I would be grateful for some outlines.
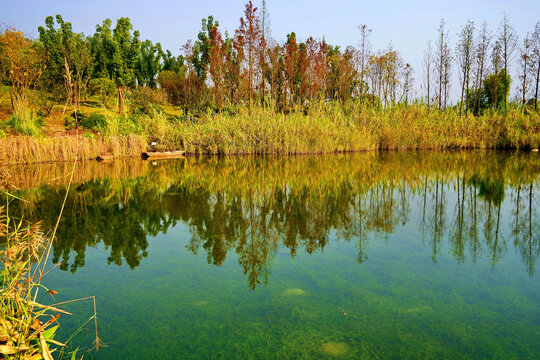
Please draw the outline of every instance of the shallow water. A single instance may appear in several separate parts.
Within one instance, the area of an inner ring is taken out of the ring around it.
[[[428,153],[373,153],[285,158],[192,158],[151,162],[123,160],[110,163],[84,163],[77,166],[51,259],[61,267],[47,275],[46,286],[59,292],[48,304],[94,295],[97,299],[99,337],[108,345],[90,356],[99,359],[307,359],[324,358],[477,359],[540,358],[540,281],[535,265],[540,253],[540,231],[539,188],[540,158],[539,154],[490,152],[436,152]],[[12,203],[10,211],[28,220],[43,219],[43,228],[52,229],[64,197],[71,163],[16,168],[10,181],[21,189],[16,194],[27,201]],[[83,301],[63,307],[75,315],[62,317],[58,340],[64,340],[93,314],[92,302]],[[71,348],[91,348],[95,329],[89,324],[71,340]]]

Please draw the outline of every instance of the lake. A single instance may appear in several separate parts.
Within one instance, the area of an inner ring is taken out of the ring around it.
[[[99,337],[107,345],[90,356],[97,359],[485,359],[540,359],[540,279],[535,264],[540,254],[540,153],[473,151],[468,152],[441,152],[367,153],[288,157],[206,157],[156,161],[118,160],[108,163],[88,162],[77,164],[51,255],[51,264],[60,264],[44,278],[44,285],[60,293],[42,298],[48,304],[96,295]],[[10,203],[10,213],[30,221],[42,220],[43,230],[53,229],[65,196],[73,163],[13,167],[9,181],[22,200]],[[69,349],[88,350],[95,338],[93,323],[86,323],[93,313],[93,301],[84,300],[62,306],[74,315],[60,317],[60,342],[74,334]]]

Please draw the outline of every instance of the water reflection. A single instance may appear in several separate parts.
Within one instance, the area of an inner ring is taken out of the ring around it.
[[[369,243],[394,232],[403,226],[415,221],[424,244],[431,247],[432,261],[437,262],[444,247],[449,247],[453,258],[459,263],[486,258],[495,267],[501,258],[512,250],[519,254],[528,273],[533,276],[540,251],[540,228],[536,208],[540,159],[536,154],[484,152],[449,153],[370,153],[347,155],[282,158],[205,158],[156,162],[118,161],[109,164],[85,163],[78,165],[75,185],[71,187],[54,246],[53,261],[61,263],[60,268],[74,272],[84,265],[86,248],[103,244],[109,253],[108,263],[118,265],[126,263],[133,269],[148,255],[148,237],[166,233],[180,221],[190,228],[191,238],[187,246],[194,253],[205,252],[209,265],[222,266],[230,252],[235,252],[251,288],[268,281],[272,259],[280,246],[286,247],[293,258],[300,252],[312,253],[323,249],[334,236],[357,244],[357,262],[369,261]],[[11,212],[31,221],[42,219],[45,228],[52,228],[66,192],[65,183],[70,164],[26,167],[13,170],[10,185],[23,189],[17,192],[25,201],[12,204]]]

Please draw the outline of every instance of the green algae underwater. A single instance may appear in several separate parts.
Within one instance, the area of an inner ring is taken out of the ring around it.
[[[473,151],[469,152],[444,152],[368,153],[289,157],[207,157],[157,161],[119,160],[108,163],[85,162],[78,164],[54,245],[52,261],[60,267],[47,275],[46,286],[59,292],[50,303],[96,295],[99,335],[107,346],[87,355],[96,359],[472,359],[540,359],[540,281],[534,265],[540,254],[540,228],[539,191],[540,157],[537,153]],[[36,165],[12,168],[9,181],[22,201],[10,203],[10,213],[28,221],[42,220],[43,229],[52,229],[64,197],[71,164]],[[93,304],[82,301],[63,306],[75,316],[62,316],[57,339],[66,339],[93,314]],[[92,347],[93,327],[83,326],[68,346],[81,350]]]

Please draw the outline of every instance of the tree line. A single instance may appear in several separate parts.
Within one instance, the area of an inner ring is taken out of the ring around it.
[[[451,72],[454,64],[458,73],[460,92],[459,111],[473,111],[476,115],[485,108],[506,109],[512,80],[510,74],[512,64],[517,57],[519,61],[519,72],[518,81],[516,86],[518,102],[524,105],[528,102],[537,109],[539,84],[540,80],[540,22],[537,23],[531,33],[527,33],[520,45],[518,35],[505,14],[496,32],[490,30],[485,21],[478,29],[473,21],[468,21],[463,25],[458,33],[458,41],[453,53],[449,41],[449,36],[444,20],[440,21],[437,40],[434,45],[428,40],[423,62],[424,72],[424,102],[442,108],[448,106]]]
[[[105,106],[116,96],[119,114],[124,112],[126,93],[134,93],[152,102],[163,93],[169,102],[188,111],[214,110],[219,111],[240,105],[268,107],[280,113],[299,108],[305,112],[315,103],[333,101],[344,103],[352,101],[379,108],[389,108],[415,101],[440,109],[449,107],[452,71],[458,72],[460,90],[459,111],[477,114],[488,108],[506,109],[512,80],[509,74],[518,58],[519,72],[517,87],[520,103],[537,107],[540,72],[540,22],[520,42],[516,32],[505,15],[495,33],[490,30],[485,22],[478,28],[470,20],[459,29],[457,45],[452,49],[444,20],[440,22],[435,43],[428,42],[423,63],[424,76],[420,99],[414,96],[414,69],[391,44],[383,50],[373,51],[369,38],[372,31],[367,25],[359,25],[359,45],[342,48],[328,44],[324,39],[307,38],[303,43],[292,31],[284,43],[279,43],[270,36],[268,13],[265,0],[260,11],[250,0],[245,6],[238,28],[231,34],[221,32],[219,21],[210,16],[202,20],[202,26],[195,40],[191,40],[182,46],[182,54],[175,56],[159,44],[143,39],[128,18],[118,18],[115,27],[110,19],[103,20],[92,36],[76,33],[71,24],[58,15],[45,18],[45,25],[38,28],[39,37],[32,42],[16,29],[6,29],[0,36],[0,68],[4,83],[12,86],[11,99],[14,110],[29,107],[28,89],[38,90],[37,105],[47,113],[59,102],[78,108],[80,100],[94,94]]]

